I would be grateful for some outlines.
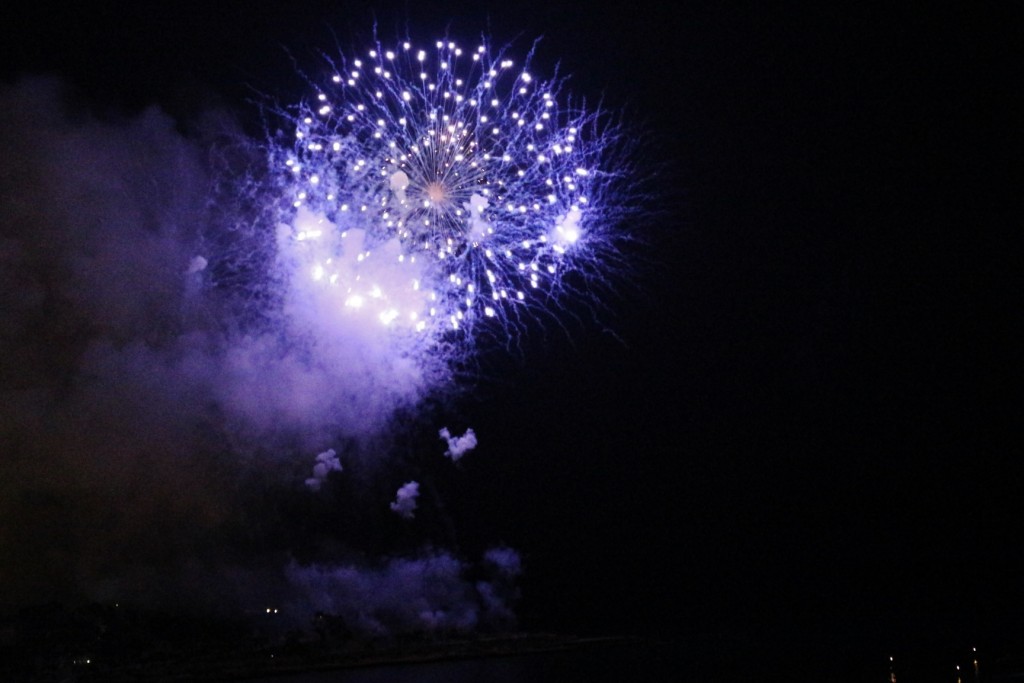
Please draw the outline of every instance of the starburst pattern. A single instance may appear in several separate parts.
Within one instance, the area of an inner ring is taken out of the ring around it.
[[[293,113],[295,145],[274,160],[284,172],[294,216],[282,238],[302,245],[299,268],[334,294],[327,299],[327,306],[371,316],[387,327],[424,331],[464,330],[483,317],[509,318],[535,302],[557,295],[564,275],[593,257],[593,247],[607,240],[608,221],[600,203],[615,175],[603,166],[610,133],[600,127],[600,113],[588,110],[565,95],[561,78],[541,79],[531,72],[529,55],[520,65],[503,50],[493,51],[486,41],[468,50],[451,41],[437,41],[428,51],[405,41],[390,49],[378,43],[358,56],[343,56],[330,64],[336,70],[318,89],[314,100]]]

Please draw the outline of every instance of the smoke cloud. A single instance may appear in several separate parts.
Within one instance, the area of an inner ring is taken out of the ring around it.
[[[417,499],[419,495],[419,484],[414,481],[406,483],[399,488],[396,494],[396,499],[390,505],[391,510],[406,519],[413,519],[417,505]]]
[[[330,449],[317,455],[316,460],[316,464],[313,468],[313,477],[305,479],[305,483],[311,490],[318,491],[330,472],[335,471],[341,472],[343,469],[334,449]]]
[[[0,482],[0,604],[61,599],[131,599],[178,605],[182,596],[230,607],[265,584],[302,586],[296,595],[329,606],[331,587],[347,596],[389,593],[396,606],[360,606],[367,624],[387,624],[396,609],[398,623],[418,620],[460,628],[480,617],[430,593],[430,577],[442,577],[456,597],[472,589],[458,560],[442,553],[402,560],[365,574],[356,563],[333,569],[300,569],[288,526],[312,514],[296,496],[310,497],[342,469],[339,454],[325,444],[341,444],[368,468],[387,451],[387,430],[397,412],[414,407],[447,376],[443,357],[386,335],[384,326],[324,313],[325,302],[311,277],[294,275],[303,262],[258,209],[262,197],[223,193],[224,172],[203,133],[186,136],[156,107],[131,116],[93,116],[54,80],[30,79],[0,90]],[[419,488],[412,481],[401,488],[391,509],[410,518]],[[322,543],[302,549],[305,561],[315,560]],[[308,453],[320,452],[309,476]]]
[[[513,583],[521,571],[516,552],[506,548],[492,548],[485,553],[483,565],[485,577],[474,583],[465,579],[472,567],[447,553],[437,552],[413,559],[393,559],[373,569],[357,568],[345,565],[290,565],[287,574],[304,603],[313,604],[319,611],[341,617],[347,628],[365,633],[384,634],[398,631],[441,632],[466,632],[478,627],[501,628],[509,626],[514,621],[510,607],[518,596]]]
[[[446,427],[439,430],[439,436],[443,439],[447,441],[448,449],[444,455],[453,461],[458,461],[463,455],[477,446],[477,439],[474,431],[471,427],[461,436],[452,436],[448,428]]]

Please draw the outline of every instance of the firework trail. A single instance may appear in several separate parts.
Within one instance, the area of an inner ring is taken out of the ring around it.
[[[562,288],[564,276],[595,260],[595,249],[609,244],[609,215],[600,204],[616,175],[604,167],[615,131],[563,93],[562,79],[543,79],[531,73],[529,56],[522,65],[484,42],[468,50],[450,41],[438,41],[426,50],[405,41],[391,49],[378,43],[360,56],[343,56],[331,64],[336,71],[316,92],[315,101],[293,111],[295,147],[275,150],[272,161],[283,173],[289,214],[279,232],[281,247],[293,255],[295,269],[322,287],[316,294],[326,314],[360,317],[378,325],[435,339],[457,330],[470,331],[479,320],[495,317],[503,326],[521,319],[530,307],[548,307]]]

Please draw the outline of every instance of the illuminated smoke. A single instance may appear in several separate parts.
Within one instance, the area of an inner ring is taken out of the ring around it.
[[[391,510],[405,519],[412,519],[415,515],[415,511],[417,507],[417,499],[419,495],[419,484],[414,481],[406,483],[400,487],[396,493],[396,500],[390,503]]]
[[[326,479],[329,473],[333,471],[342,472],[342,467],[334,449],[330,449],[317,455],[316,459],[316,463],[313,468],[313,476],[305,480],[306,486],[315,491],[319,490],[322,484]]]
[[[287,579],[301,600],[300,612],[307,604],[324,613],[341,617],[347,628],[361,633],[386,634],[405,631],[436,632],[466,632],[482,627],[506,628],[515,625],[511,607],[519,595],[513,584],[519,573],[518,555],[507,547],[487,550],[481,564],[484,578],[472,584],[463,578],[472,566],[446,552],[432,552],[418,558],[393,559],[373,569],[342,564],[301,566],[292,562],[286,570]],[[501,557],[508,571],[497,570],[495,557]]]
[[[479,581],[476,587],[489,622],[510,626],[516,621],[512,608],[519,596],[519,591],[515,583],[522,572],[522,563],[520,555],[513,549],[505,547],[495,547],[487,550],[484,555],[483,567],[489,578],[485,581]]]
[[[439,436],[447,441],[448,450],[443,454],[454,462],[459,460],[463,455],[477,446],[477,439],[474,431],[471,427],[461,436],[452,436],[447,427],[440,430]]]

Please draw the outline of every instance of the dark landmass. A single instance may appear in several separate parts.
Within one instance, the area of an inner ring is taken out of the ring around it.
[[[56,603],[25,608],[0,619],[0,678],[6,681],[100,681],[104,682],[174,680],[242,680],[309,671],[492,657],[499,657],[636,644],[642,640],[629,637],[582,637],[541,633],[413,633],[385,636],[352,635],[337,618],[318,614],[305,629],[275,624],[275,614],[227,618],[174,615],[122,606],[93,604],[71,608]]]
[[[962,683],[984,683],[1024,679],[1024,649],[1018,639],[969,645],[909,639],[902,643],[881,642],[867,638],[779,635],[776,639],[733,633],[710,633],[668,638],[617,636],[592,637],[546,633],[492,633],[423,632],[374,637],[351,632],[339,618],[319,613],[303,625],[271,610],[232,617],[190,616],[147,610],[120,604],[89,604],[71,608],[54,602],[0,614],[0,680],[16,683],[34,681],[119,682],[252,680],[321,671],[492,658],[544,656],[537,666],[565,669],[565,661],[610,661],[644,676],[663,673],[698,680],[748,681],[793,680],[917,682],[943,680]]]

